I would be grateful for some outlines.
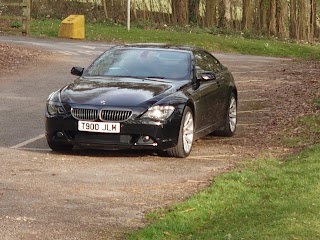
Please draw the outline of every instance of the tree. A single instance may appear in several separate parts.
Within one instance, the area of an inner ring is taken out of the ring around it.
[[[172,10],[173,22],[174,24],[178,24],[185,25],[189,23],[189,15],[188,17],[189,9],[189,0],[172,0]]]
[[[195,24],[197,23],[197,18],[199,15],[199,8],[200,0],[189,0],[189,22]]]
[[[297,20],[298,18],[297,25],[297,39],[300,40],[306,40],[307,38],[307,29],[308,25],[306,9],[306,4],[307,4],[306,0],[298,0],[298,11]]]
[[[106,20],[107,18],[108,20],[108,16],[107,5],[107,0],[103,0],[103,6]]]
[[[246,31],[252,30],[252,1],[250,0],[243,0],[242,3],[242,29]]]
[[[269,0],[260,0],[259,7],[258,5],[258,10],[257,12],[259,21],[256,22],[256,26],[255,26],[257,30],[260,30],[260,32],[265,34],[266,33],[268,32],[268,26],[269,20],[268,16],[269,8]]]
[[[205,26],[208,27],[216,26],[216,21],[217,17],[216,13],[217,9],[217,4],[216,0],[206,0],[205,11]]]
[[[220,8],[219,6],[220,12],[220,17],[219,26],[225,28],[231,28],[232,17],[231,12],[231,0],[222,0],[220,3]]]
[[[296,39],[297,37],[297,0],[290,0],[290,16],[289,33],[289,37],[293,39]]]
[[[287,8],[287,1],[285,0],[277,0],[276,3],[276,24],[277,36],[280,37],[286,37],[287,35],[286,21],[288,13]]]
[[[270,5],[269,20],[270,18],[269,27],[269,35],[276,36],[277,31],[276,30],[276,9],[277,11],[276,4],[276,0],[270,0]]]
[[[314,37],[317,36],[317,9],[316,0],[310,0],[310,25],[309,40],[312,41],[313,41]]]

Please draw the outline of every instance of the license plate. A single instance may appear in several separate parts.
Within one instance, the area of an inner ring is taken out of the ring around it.
[[[78,121],[78,130],[81,131],[89,132],[106,133],[120,133],[120,123],[116,123],[100,122],[94,122],[82,121]]]

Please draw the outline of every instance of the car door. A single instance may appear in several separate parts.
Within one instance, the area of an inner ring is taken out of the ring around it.
[[[227,76],[226,74],[226,70],[222,65],[214,56],[207,52],[205,52],[206,56],[207,56],[208,62],[210,65],[210,67],[215,74],[216,76],[216,82],[218,89],[217,87],[216,94],[216,100],[210,99],[208,103],[209,104],[208,108],[210,108],[210,106],[215,106],[213,107],[217,110],[213,113],[215,114],[215,118],[217,122],[220,122],[225,120],[225,115],[229,102],[229,86],[227,81],[226,80]]]
[[[216,79],[209,80],[205,80],[201,81],[198,91],[200,92],[201,97],[199,106],[201,106],[199,110],[200,116],[198,119],[197,125],[199,131],[206,131],[214,128],[218,124],[219,118],[219,114],[221,114],[221,100],[219,99],[221,96],[221,87],[220,82],[221,74],[220,76],[221,69],[218,65],[219,62],[210,54],[202,50],[194,51],[195,66],[197,72],[206,71],[210,71],[215,73]]]

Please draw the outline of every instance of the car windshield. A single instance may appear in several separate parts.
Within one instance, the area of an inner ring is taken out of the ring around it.
[[[120,49],[116,48],[105,52],[88,68],[84,76],[102,76],[125,77],[139,78],[160,79],[168,79],[183,80],[190,79],[191,72],[190,67],[190,53],[182,51],[163,49],[137,48],[128,48]]]

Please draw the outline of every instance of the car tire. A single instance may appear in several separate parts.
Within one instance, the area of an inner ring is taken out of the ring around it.
[[[233,91],[230,95],[228,107],[225,114],[226,117],[224,126],[220,129],[214,132],[215,135],[226,137],[230,137],[234,135],[236,131],[237,119],[237,99],[234,92]]]
[[[193,142],[194,136],[194,120],[193,113],[190,107],[186,106],[183,113],[182,120],[180,125],[180,129],[179,133],[178,142],[176,146],[168,150],[167,149],[167,154],[172,157],[183,158],[188,157],[192,149]]]
[[[48,140],[47,142],[49,146],[53,151],[60,152],[67,152],[72,150],[73,149],[73,145],[69,144],[64,144],[55,142],[51,140]]]

